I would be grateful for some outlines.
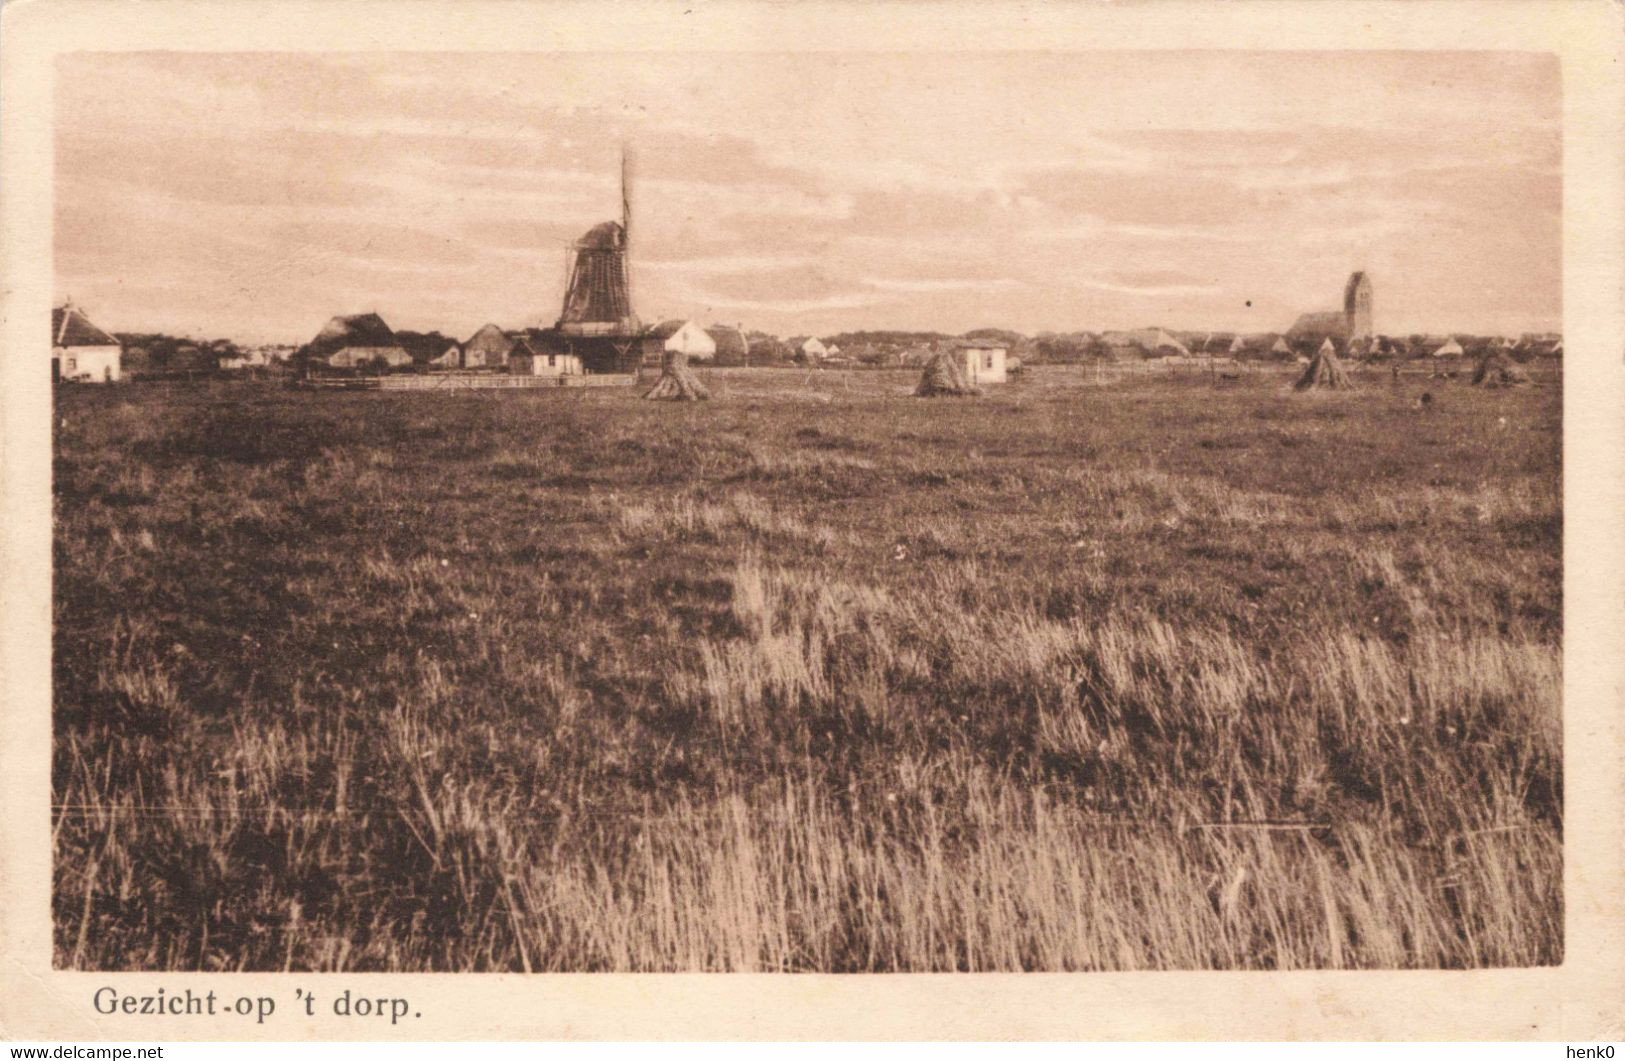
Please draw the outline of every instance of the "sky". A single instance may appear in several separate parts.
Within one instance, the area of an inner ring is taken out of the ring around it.
[[[105,329],[303,343],[334,314],[378,311],[393,327],[468,336],[484,324],[551,324],[560,310],[570,241],[618,213],[621,147],[631,150],[634,309],[646,320],[682,317],[787,335],[870,329],[1069,331],[1152,326],[1201,330],[1283,331],[1300,312],[1339,308],[1344,280],[1356,268],[1371,274],[1378,331],[1508,334],[1561,328],[1561,86],[1555,57],[1520,53],[1174,52],[505,54],[473,53],[105,53],[62,56],[56,68],[55,287]]]

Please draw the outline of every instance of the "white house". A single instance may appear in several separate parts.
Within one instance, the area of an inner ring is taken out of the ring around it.
[[[673,319],[663,322],[652,329],[651,335],[661,341],[661,349],[668,352],[684,353],[690,360],[707,361],[714,359],[717,350],[716,343],[712,336],[694,321]]]
[[[52,310],[52,363],[53,379],[87,382],[112,382],[121,379],[122,347],[118,340],[95,325],[76,307],[70,302]]]
[[[802,342],[798,348],[799,352],[810,362],[819,361],[830,353],[829,349],[816,337],[811,337]]]
[[[961,340],[957,345],[963,362],[967,379],[974,385],[1007,382],[1007,346],[996,341],[985,339]]]

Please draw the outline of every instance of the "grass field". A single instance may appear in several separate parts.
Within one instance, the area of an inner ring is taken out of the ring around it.
[[[103,969],[910,971],[1504,966],[1562,960],[1560,387],[1497,393],[1437,384],[1433,409],[1416,408],[1422,383],[1373,377],[1353,395],[1293,396],[1270,374],[1215,389],[1204,376],[1087,386],[1084,370],[1050,369],[975,400],[910,400],[911,374],[711,373],[720,400],[689,407],[640,402],[634,392],[308,395],[261,386],[64,388],[58,395],[55,473],[55,935],[58,966]]]

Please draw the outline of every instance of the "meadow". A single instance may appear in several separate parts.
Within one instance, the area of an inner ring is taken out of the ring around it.
[[[54,482],[54,928],[58,967],[125,970],[928,971],[1532,966],[1562,961],[1561,387],[1498,391],[1369,374],[1355,393],[1291,395],[1280,375],[1131,379],[1095,387],[1082,369],[1048,368],[974,399],[910,399],[911,373],[705,372],[718,399],[693,406],[642,402],[635,391],[307,394],[259,384],[67,387],[57,392]]]

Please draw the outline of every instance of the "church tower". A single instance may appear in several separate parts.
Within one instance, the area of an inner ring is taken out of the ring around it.
[[[1345,289],[1344,310],[1347,326],[1347,335],[1350,340],[1371,338],[1374,334],[1373,321],[1373,297],[1371,280],[1365,272],[1357,271],[1350,276]]]

